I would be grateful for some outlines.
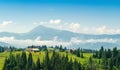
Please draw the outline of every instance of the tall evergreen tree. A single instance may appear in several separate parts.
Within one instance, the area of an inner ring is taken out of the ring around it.
[[[112,57],[112,53],[110,49],[108,49],[107,54],[107,58],[111,58]]]
[[[92,57],[90,57],[89,60],[88,66],[89,64],[88,69],[91,70],[95,70],[94,62],[93,61]]]
[[[83,53],[81,51],[81,56],[79,57],[84,58]]]
[[[27,62],[28,66],[28,69],[31,70],[32,68],[33,61],[32,54],[33,53],[29,53],[28,60],[28,64]]]
[[[26,53],[24,52],[22,52],[21,59],[22,64],[22,68],[25,69],[26,68],[27,60]],[[32,58],[32,57],[31,56],[31,58]]]
[[[77,57],[80,57],[80,49],[77,49],[76,53]]]
[[[102,61],[103,69],[107,70],[105,69],[107,69],[107,64],[108,66],[107,62],[108,64],[107,59],[107,54],[106,56],[107,52],[106,54],[106,48],[105,51],[103,53],[102,57]]]
[[[103,58],[102,57],[104,50],[103,45],[99,51],[99,58]]]
[[[116,46],[114,49],[113,47],[113,55],[112,53],[113,56],[111,57],[117,57],[118,53]]]
[[[23,67],[20,54],[16,54],[16,64],[17,62],[16,66],[18,66],[14,69],[19,68],[21,70],[23,69]],[[26,66],[25,64],[24,66]]]
[[[108,70],[113,70],[113,66],[112,59],[111,57],[108,63]]]
[[[40,70],[41,68],[40,61],[39,57],[36,62],[36,70]]]
[[[47,50],[45,53],[44,66],[44,70],[49,70],[49,65],[50,67],[49,62],[49,54]]]

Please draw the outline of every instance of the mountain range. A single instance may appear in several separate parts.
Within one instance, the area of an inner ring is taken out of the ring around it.
[[[64,30],[60,30],[48,27],[42,26],[41,25],[36,27],[35,28],[28,32],[24,33],[16,33],[4,32],[0,32],[0,38],[7,37],[13,37],[18,40],[24,40],[28,39],[30,40],[34,40],[39,37],[39,38],[42,42],[43,39],[45,41],[57,39],[55,40],[65,42],[71,42],[72,40],[72,45],[69,45],[70,47],[75,48],[77,47],[90,48],[94,47],[95,49],[101,46],[107,46],[105,47],[109,48],[113,47],[118,46],[119,49],[120,38],[120,34],[116,34],[112,35],[113,34],[109,35],[111,34],[103,34],[99,35],[91,34],[85,34],[72,32]]]

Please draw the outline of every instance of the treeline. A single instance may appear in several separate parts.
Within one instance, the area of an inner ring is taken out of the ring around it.
[[[95,50],[87,49],[81,49],[83,48],[79,49],[81,48],[75,49],[69,49],[65,47],[64,47],[61,45],[57,45],[53,47],[54,46],[49,47],[45,45],[40,46],[36,46],[32,45],[33,46],[28,46],[28,48],[39,48],[39,51],[48,51],[48,48],[52,48],[54,50],[58,50],[58,52],[70,52],[72,54],[76,55],[78,57],[84,58],[83,52],[84,53],[91,53],[95,52]]]
[[[78,49],[73,50],[75,49],[70,49],[70,53],[71,53],[77,56],[78,57],[84,58],[82,49],[78,48]]]
[[[84,51],[84,53],[86,52],[79,48],[77,49],[67,49],[67,48],[62,46],[61,44],[60,46],[50,47],[51,48],[54,50],[58,50],[60,52],[69,52],[77,56],[78,57],[84,58],[83,53]],[[45,45],[39,46],[35,46],[31,45],[33,46],[28,46],[28,48],[39,48],[40,51],[48,51],[48,47]]]
[[[12,55],[14,54],[10,53],[9,57],[5,59],[5,61],[4,65],[3,70],[84,70],[84,68],[81,64],[81,63],[76,60],[72,61],[74,60],[68,58],[68,54],[66,52],[66,55],[62,56],[60,56],[57,52],[53,51],[53,54],[51,58],[49,57],[49,53],[46,51],[44,60],[43,61],[42,63],[39,58],[38,58],[36,62],[33,61],[32,53],[29,53],[28,58],[27,57],[26,53],[24,52],[22,52],[21,56],[20,54]]]
[[[102,69],[109,70],[120,70],[120,54],[119,49],[118,51],[116,47],[114,48],[112,49],[114,50],[108,49],[104,49],[104,47],[100,47],[102,48],[98,51],[95,51],[97,52],[93,54],[93,58],[101,59],[99,61],[99,65],[102,65]]]
[[[0,47],[0,52],[4,52],[5,48],[1,46]]]
[[[0,46],[0,52],[4,52],[7,51],[11,52],[12,51],[16,51],[14,50],[18,49],[12,46],[6,47]]]
[[[58,51],[63,52],[69,49],[66,49],[68,48],[61,46],[63,45],[57,45],[53,47],[54,46],[50,46],[48,47],[47,45],[38,46],[32,45],[33,46],[28,46],[28,48],[39,48],[40,51],[47,51],[49,47],[50,49],[51,48],[55,50],[60,50]]]

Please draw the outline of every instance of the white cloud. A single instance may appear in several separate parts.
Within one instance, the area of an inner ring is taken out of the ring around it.
[[[80,26],[80,24],[78,23],[71,23],[71,25],[70,23],[68,27],[71,29],[69,30],[72,30],[74,32],[79,32]]]
[[[2,37],[1,36],[0,41],[6,42],[11,40],[12,42],[14,39],[14,37]]]
[[[43,25],[48,23],[49,22],[41,21],[39,23],[35,22],[32,24],[37,25]]]
[[[116,39],[111,39],[113,38],[107,39],[108,38],[100,39],[89,39],[85,40],[79,39],[75,37],[73,37],[73,39],[72,37],[70,41],[72,45],[73,44],[77,44],[88,43],[96,43],[100,42],[111,43],[116,43],[120,41],[120,40]]]
[[[110,34],[120,34],[120,29],[107,29],[106,32]]]
[[[73,39],[72,37],[70,42],[74,44],[78,44],[83,43],[83,40],[73,37]]]
[[[104,26],[100,27],[96,29],[99,34],[101,34],[105,33],[106,27],[107,26]]]
[[[119,40],[115,39],[88,39],[90,40],[86,40],[86,42],[91,43],[104,42],[111,43],[115,43]]]
[[[9,25],[10,24],[14,22],[10,21],[4,21],[0,24],[0,28],[2,28]]]
[[[26,47],[30,45],[39,45],[37,46],[44,45],[52,46],[59,45],[68,46],[69,44],[69,42],[65,42],[52,40],[40,40],[40,37],[38,37],[34,40],[28,39],[24,40],[20,40],[16,39],[13,37],[1,37],[0,40],[2,42],[8,43],[16,46]]]
[[[102,26],[97,28],[96,29],[96,33],[101,34],[120,34],[120,29],[113,29],[109,28],[106,26]]]
[[[38,37],[34,40],[28,39],[23,40],[21,39],[17,39],[13,37],[1,37],[0,40],[2,42],[8,43],[13,45],[22,47],[26,47],[30,45],[39,45],[37,46],[44,45],[53,46],[57,45],[61,45],[65,46],[69,48],[69,46],[73,45],[77,44],[76,45],[80,44],[91,43],[96,43],[100,42],[111,43],[118,43],[120,40],[116,39],[111,39],[113,38],[107,39],[108,38],[100,39],[89,39],[85,40],[81,39],[75,37],[71,38],[71,40],[67,42],[62,41],[58,41],[57,38],[57,36],[55,36],[53,40],[40,40],[40,37]]]
[[[57,24],[61,23],[61,20],[59,19],[54,19],[56,20],[51,19],[49,22],[52,24]]]

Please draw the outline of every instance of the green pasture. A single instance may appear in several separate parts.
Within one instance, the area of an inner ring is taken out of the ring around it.
[[[83,63],[88,62],[89,57],[92,56],[92,53],[83,53],[84,57],[85,58],[80,58],[75,55],[74,55],[70,53],[68,53],[68,56],[70,60],[71,58],[74,62],[75,59],[79,61],[80,63],[85,64]],[[34,62],[35,60],[36,62],[37,58],[40,58],[41,63],[42,62],[45,56],[45,52],[32,52]],[[2,70],[2,66],[3,68],[5,58],[9,56],[10,52],[2,52],[4,53],[0,53],[0,70]],[[66,52],[59,52],[60,56],[65,56],[66,54]],[[12,52],[14,55],[19,54],[21,54],[21,52]],[[53,56],[52,55],[52,52],[49,52],[49,57]],[[26,53],[28,57],[29,52],[26,52]]]

